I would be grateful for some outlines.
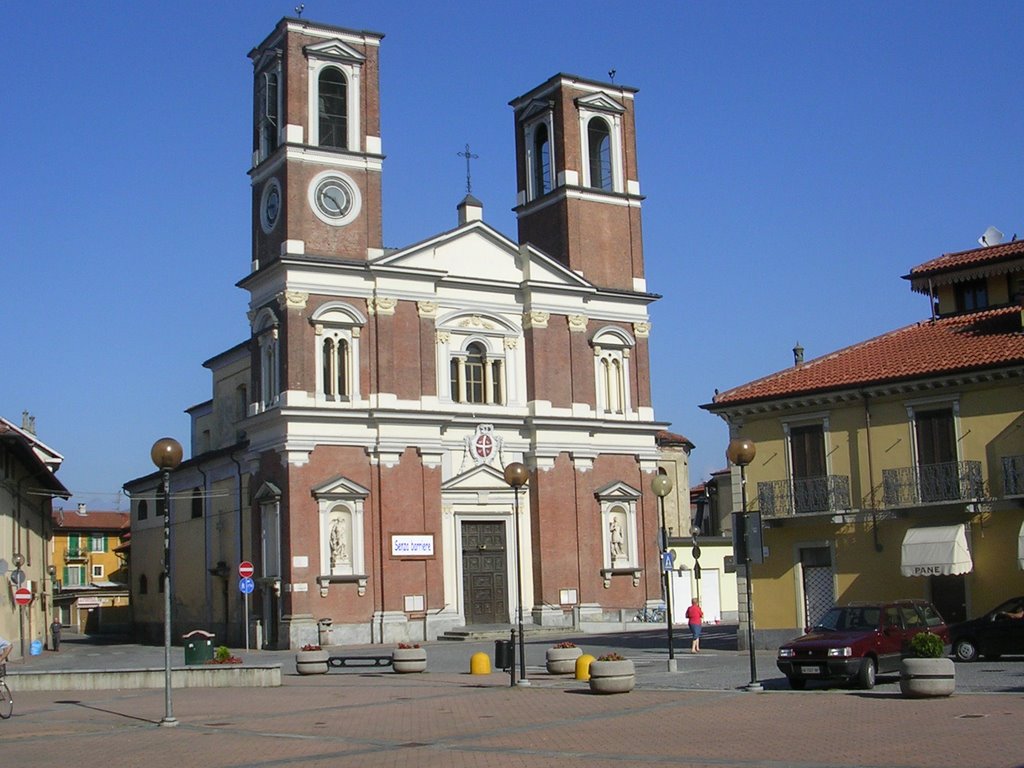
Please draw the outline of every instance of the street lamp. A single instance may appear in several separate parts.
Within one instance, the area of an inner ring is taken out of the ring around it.
[[[520,488],[526,484],[529,476],[527,468],[521,463],[514,462],[507,465],[504,469],[504,478],[506,483],[514,489],[514,515],[516,550],[516,572],[518,605],[517,618],[520,666],[520,674],[519,685],[525,686],[530,684],[527,678],[525,656],[525,648],[523,624],[523,598],[521,566],[520,511],[519,494]],[[514,677],[514,664],[511,673]]]
[[[729,444],[726,453],[727,460],[740,467],[741,483],[741,509],[743,556],[745,567],[746,600],[747,608],[747,628],[750,674],[750,681],[745,690],[754,692],[764,690],[757,678],[755,651],[754,647],[750,544],[748,539],[749,525],[746,488],[745,467],[752,461],[756,454],[756,446],[753,441],[745,438],[734,438]]]
[[[691,554],[695,562],[694,569],[694,573],[696,584],[696,596],[699,602],[701,598],[701,592],[700,588],[701,582],[701,568],[700,563],[701,549],[698,540],[698,536],[702,533],[702,529],[698,525],[693,525],[690,531],[692,539],[692,547]]]
[[[162,726],[172,727],[179,724],[173,715],[171,692],[171,577],[170,554],[170,473],[180,465],[183,455],[183,449],[179,442],[169,437],[164,437],[154,443],[151,450],[151,458],[154,464],[161,472],[164,522],[163,526],[164,538],[164,656],[165,678],[165,717],[158,723]]]
[[[25,576],[21,569],[25,562],[25,557],[19,552],[15,552],[12,557],[14,568],[14,573],[12,577],[16,587],[24,586]],[[25,642],[24,619],[25,609],[22,605],[19,609],[19,639],[20,653],[23,660],[26,658],[25,650]]]
[[[663,576],[664,594],[666,606],[667,635],[668,639],[668,662],[667,667],[669,672],[677,672],[677,664],[674,652],[674,645],[671,590],[671,569],[667,567],[668,539],[665,510],[665,497],[672,491],[673,483],[670,477],[666,474],[658,474],[651,480],[651,488],[659,500],[661,523],[661,548],[659,563]]]

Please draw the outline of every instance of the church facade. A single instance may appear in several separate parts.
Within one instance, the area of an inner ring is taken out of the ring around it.
[[[171,574],[176,627],[207,626],[232,643],[273,647],[431,639],[454,627],[511,623],[521,598],[527,623],[584,628],[628,620],[645,604],[662,602],[658,505],[649,483],[658,470],[657,431],[650,389],[648,292],[644,276],[632,88],[559,74],[511,101],[517,168],[515,240],[485,224],[482,204],[468,194],[457,207],[455,226],[399,250],[383,248],[381,185],[384,162],[379,113],[378,62],[382,35],[286,17],[250,54],[254,75],[251,266],[238,286],[249,293],[249,339],[205,362],[214,379],[212,399],[192,407],[191,456],[171,475]],[[136,621],[156,632],[161,620],[162,521],[155,473],[125,484],[133,498],[132,575]],[[254,591],[241,595],[235,570],[242,560],[255,565]],[[504,468],[514,461],[526,465],[529,481],[519,489],[505,483]]]

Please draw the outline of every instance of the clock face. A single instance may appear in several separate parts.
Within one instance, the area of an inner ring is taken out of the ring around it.
[[[314,212],[319,219],[332,226],[343,226],[354,220],[358,214],[360,207],[360,195],[355,183],[345,174],[333,170],[323,172],[314,177],[309,186],[309,202]]]
[[[281,194],[280,185],[277,179],[273,177],[265,186],[262,194],[261,211],[261,225],[264,231],[269,234],[275,226],[279,218],[281,210]]]
[[[316,203],[321,213],[332,219],[342,219],[350,212],[352,205],[352,198],[351,189],[345,181],[338,177],[327,177],[320,181],[316,188],[314,195]]]

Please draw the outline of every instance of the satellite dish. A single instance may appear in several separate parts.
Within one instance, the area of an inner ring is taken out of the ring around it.
[[[1004,234],[995,227],[990,225],[978,240],[979,243],[983,246],[992,246],[1002,244],[1004,241]]]

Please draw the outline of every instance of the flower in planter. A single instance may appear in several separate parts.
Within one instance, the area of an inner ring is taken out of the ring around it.
[[[565,641],[554,645],[553,648],[560,649],[574,648],[577,647],[576,644],[570,641]]]
[[[623,661],[627,659],[619,654],[614,652],[610,652],[601,656],[597,658],[597,661]]]
[[[213,664],[239,664],[243,663],[242,659],[233,655],[228,647],[223,645],[217,647],[215,651],[214,658],[206,663]]]
[[[318,651],[322,650],[321,646],[313,644],[305,644],[301,649],[301,651]]]
[[[411,644],[407,643],[401,642],[396,646],[400,649],[413,649],[420,648],[420,644],[416,643]]]

